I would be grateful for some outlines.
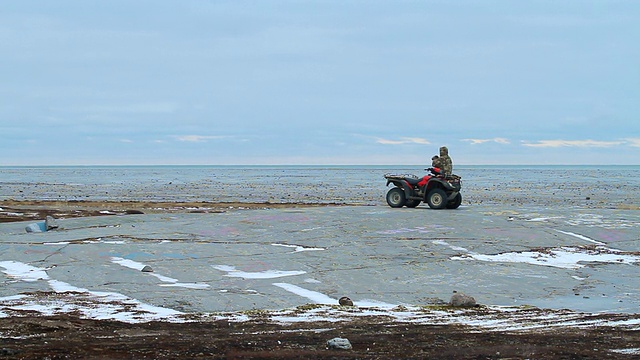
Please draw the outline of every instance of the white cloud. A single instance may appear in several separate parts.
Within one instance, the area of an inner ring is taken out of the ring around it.
[[[540,140],[534,143],[530,142],[523,141],[523,145],[529,147],[610,147],[626,143],[623,141],[598,141],[587,139],[589,140]]]
[[[226,138],[226,136],[214,136],[194,135],[185,135],[181,136],[175,136],[175,137],[178,141],[189,142],[204,142],[208,140],[213,140]]]
[[[422,138],[412,138],[404,137],[399,140],[394,140],[379,138],[376,139],[376,142],[380,144],[389,145],[393,145],[414,144],[418,144],[427,145],[431,143],[427,140]]]
[[[485,143],[489,142],[493,142],[501,144],[510,144],[510,140],[503,138],[495,138],[491,139],[462,139],[462,141],[464,141],[468,142],[472,145],[482,144]]]
[[[636,147],[640,147],[640,138],[628,138],[626,139],[625,139],[629,144],[631,146]]]

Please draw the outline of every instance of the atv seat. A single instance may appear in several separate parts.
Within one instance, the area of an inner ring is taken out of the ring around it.
[[[422,179],[420,178],[405,178],[405,179],[409,184],[413,186],[418,184]]]

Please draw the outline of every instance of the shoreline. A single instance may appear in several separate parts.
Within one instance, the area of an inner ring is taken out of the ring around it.
[[[543,330],[507,331],[482,330],[471,326],[401,323],[388,321],[384,316],[374,318],[355,318],[350,321],[335,322],[323,321],[284,324],[258,319],[242,322],[215,320],[184,323],[158,322],[135,324],[113,321],[81,319],[74,315],[58,315],[42,317],[20,317],[0,318],[0,332],[6,334],[0,353],[0,358],[38,359],[47,358],[87,358],[120,359],[142,358],[165,359],[186,358],[209,359],[534,359],[632,359],[640,355],[640,331],[608,327],[561,328],[552,326]],[[328,348],[328,341],[336,338],[347,339],[352,348],[347,350]]]
[[[312,203],[296,202],[284,203],[262,202],[214,202],[196,201],[192,202],[168,201],[120,201],[110,200],[106,201],[88,200],[72,200],[68,201],[52,200],[1,200],[0,205],[0,223],[40,220],[44,220],[48,215],[57,219],[76,218],[80,217],[137,214],[186,213],[216,213],[239,210],[301,208],[359,205],[363,204],[330,203]]]

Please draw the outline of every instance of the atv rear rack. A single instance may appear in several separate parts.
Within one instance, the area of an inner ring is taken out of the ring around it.
[[[388,179],[403,180],[408,178],[415,179],[419,179],[419,177],[413,174],[386,174],[385,173],[384,178]]]

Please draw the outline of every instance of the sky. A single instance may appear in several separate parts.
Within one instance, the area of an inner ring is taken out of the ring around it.
[[[4,0],[0,4],[0,165],[219,165],[428,164],[441,146],[447,146],[454,164],[520,165],[535,164],[640,165],[640,1],[601,0],[497,1],[269,0],[265,1],[147,0]]]

